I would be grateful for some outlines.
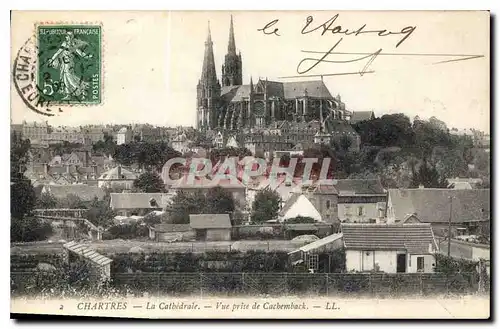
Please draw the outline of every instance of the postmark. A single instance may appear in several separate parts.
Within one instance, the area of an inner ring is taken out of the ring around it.
[[[102,27],[98,24],[44,24],[35,26],[35,33],[20,48],[15,58],[12,73],[15,88],[25,105],[36,113],[47,116],[52,116],[63,111],[64,107],[81,105],[85,106],[100,105],[103,100],[102,57]]]

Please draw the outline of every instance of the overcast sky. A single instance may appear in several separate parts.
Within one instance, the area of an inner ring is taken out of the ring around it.
[[[370,74],[323,77],[332,95],[340,94],[348,109],[354,111],[373,110],[377,116],[388,113],[402,112],[413,118],[416,114],[423,118],[434,116],[446,122],[449,127],[474,128],[489,132],[489,17],[488,13],[460,12],[326,12],[233,12],[236,46],[243,56],[243,83],[248,85],[251,75],[255,83],[259,77],[279,81],[293,81],[298,79],[279,79],[280,77],[297,75],[297,66],[302,59],[309,57],[320,58],[322,54],[306,54],[300,50],[326,52],[342,39],[334,51],[354,53],[373,53],[381,49],[381,54],[375,58],[368,69],[376,72]],[[210,21],[217,72],[219,79],[228,41],[230,12],[90,12],[54,13],[48,12],[14,13],[12,20],[12,54],[33,34],[33,24],[37,21],[91,21],[103,23],[104,103],[98,106],[70,108],[54,118],[41,117],[25,107],[15,89],[12,93],[12,122],[48,120],[52,125],[74,125],[94,123],[149,123],[159,125],[194,125],[196,109],[196,85],[200,76],[208,22]],[[331,28],[340,25],[342,29],[357,30],[366,24],[364,31],[385,29],[396,33],[389,36],[378,36],[375,32],[349,36],[327,32],[322,36],[322,28],[307,34],[300,34],[309,15],[314,19],[306,30],[311,30],[339,13]],[[367,59],[348,63],[320,63],[307,74],[322,74],[358,72],[368,63]],[[484,55],[480,58],[437,64],[432,63],[460,58],[455,56],[429,56],[429,54],[441,54]],[[258,30],[274,19],[280,20],[269,31],[277,27],[279,36],[265,34]],[[328,60],[344,61],[357,59],[363,55],[329,55]],[[407,26],[416,28],[396,49],[396,44],[409,34],[398,33]],[[428,54],[421,57],[409,54]]]

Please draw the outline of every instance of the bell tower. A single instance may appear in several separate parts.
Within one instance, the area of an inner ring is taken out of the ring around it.
[[[217,77],[214,58],[213,47],[213,43],[211,37],[210,24],[208,24],[208,33],[205,45],[204,57],[201,77],[197,86],[197,129],[209,130],[215,128],[217,124],[216,120],[217,116],[216,110],[221,96],[221,87]]]
[[[242,85],[242,64],[241,53],[236,53],[235,37],[234,35],[233,18],[231,14],[229,34],[228,48],[228,52],[225,56],[225,61],[222,67],[222,86],[227,86]]]

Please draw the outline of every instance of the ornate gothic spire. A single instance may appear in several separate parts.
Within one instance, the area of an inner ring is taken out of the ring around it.
[[[217,83],[217,78],[214,58],[213,47],[213,43],[211,38],[210,23],[208,21],[208,33],[207,38],[205,44],[205,50],[202,70],[201,83]]]
[[[236,50],[234,33],[233,22],[233,18],[231,14],[230,25],[229,37],[228,48],[228,54],[232,54],[236,55]]]

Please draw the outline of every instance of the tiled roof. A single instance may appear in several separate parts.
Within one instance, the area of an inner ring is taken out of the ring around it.
[[[157,232],[186,232],[191,230],[191,228],[190,224],[156,224],[158,225],[154,225],[153,230]]]
[[[61,199],[66,197],[71,194],[75,195],[84,201],[91,201],[96,197],[101,200],[105,197],[105,192],[100,188],[96,186],[92,186],[80,184],[74,184],[72,185],[45,185],[44,192],[52,195],[56,198]]]
[[[323,81],[319,80],[313,81],[307,81],[287,82],[283,83],[284,95],[285,99],[291,99],[304,96],[304,91],[306,90],[309,97],[334,99],[333,98]]]
[[[450,201],[449,196],[453,197],[452,202],[452,222],[462,222],[486,220],[490,220],[490,189],[484,189],[461,190],[455,189],[389,189],[389,196],[394,211],[395,220],[402,220],[408,213],[415,213],[419,220],[424,223],[444,222],[448,222],[450,213]]]
[[[346,249],[364,250],[406,250],[410,253],[419,254],[424,254],[429,253],[429,245],[432,245],[433,250],[437,250],[437,246],[433,236],[432,229],[430,224],[395,224],[391,225],[387,224],[342,224],[341,229],[344,241],[344,245]]]
[[[385,194],[384,190],[380,180],[376,179],[340,179],[336,181],[335,188],[339,191],[339,195],[374,194]]]
[[[73,241],[72,241],[62,245],[67,249],[76,254],[84,257],[99,266],[104,266],[109,264],[113,261],[111,259],[98,253],[87,246],[82,244],[79,244]]]
[[[129,180],[135,180],[138,176],[137,174],[130,171],[122,167],[121,170],[121,177],[119,177],[118,172],[119,168],[115,167],[102,174],[99,178],[99,180],[116,180],[120,179]]]
[[[350,121],[352,122],[350,123],[356,123],[362,121],[366,121],[370,120],[374,118],[374,112],[372,111],[356,111],[352,113]]]
[[[341,121],[335,120],[330,118],[330,119],[325,122],[326,130],[331,133],[335,135],[336,134],[346,134],[357,135],[357,133],[353,127],[349,124],[343,121]]]
[[[314,98],[333,99],[329,91],[324,82],[320,80],[312,81],[281,82],[260,80],[259,83],[266,84],[267,82],[267,92],[269,97],[276,97],[288,99],[294,99],[297,97],[303,97],[306,91],[308,96]],[[244,98],[249,97],[250,93],[250,85],[242,85],[236,86],[222,87],[221,92],[222,98],[227,102],[236,102],[240,101]]]
[[[231,224],[230,219],[228,214],[197,214],[195,215],[189,215],[191,228],[196,229],[207,229],[232,228]]]
[[[111,193],[110,196],[111,196],[110,207],[113,209],[132,209],[165,208],[169,205],[172,198],[174,194],[164,193]]]

